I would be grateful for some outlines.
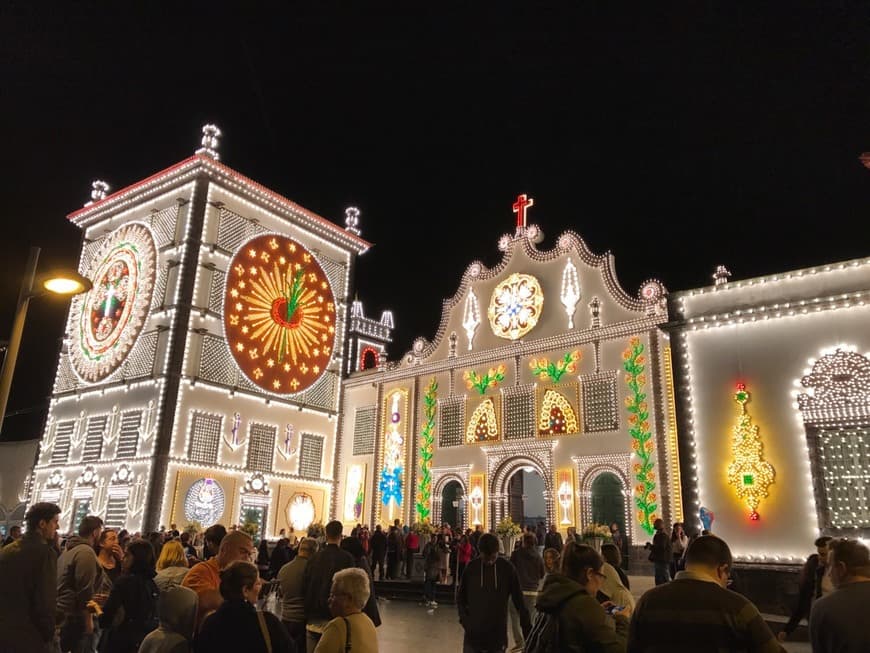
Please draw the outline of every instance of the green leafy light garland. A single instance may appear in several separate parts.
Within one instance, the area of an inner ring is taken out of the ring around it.
[[[434,376],[430,381],[424,396],[424,413],[425,421],[421,433],[420,460],[420,479],[418,485],[418,493],[416,505],[416,511],[421,522],[427,521],[430,513],[431,481],[431,462],[433,455],[434,436],[437,405],[437,393],[438,385]]]
[[[463,377],[466,382],[467,389],[475,388],[483,396],[488,388],[497,386],[499,382],[503,381],[505,377],[505,371],[506,369],[504,364],[500,364],[495,368],[489,368],[486,374],[480,376],[473,370],[466,370]]]
[[[542,380],[550,379],[554,383],[558,383],[561,378],[566,372],[573,374],[576,370],[576,364],[579,360],[581,356],[579,350],[565,353],[562,359],[558,360],[554,363],[547,358],[533,359],[528,363],[532,373]]]
[[[652,457],[654,446],[648,420],[649,416],[648,406],[643,388],[646,384],[645,367],[644,346],[637,337],[630,339],[629,347],[623,352],[623,368],[627,373],[625,379],[630,392],[625,401],[629,416],[629,433],[632,438],[632,450],[640,461],[632,466],[637,484],[634,489],[637,519],[644,531],[651,535],[655,532],[653,524],[658,517],[655,511],[657,509]]]

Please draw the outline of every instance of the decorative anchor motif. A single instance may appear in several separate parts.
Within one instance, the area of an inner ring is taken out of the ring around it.
[[[136,516],[142,513],[145,502],[145,497],[143,479],[140,477],[131,489],[127,499],[127,504],[130,516]]]
[[[517,214],[516,225],[516,235],[521,235],[527,224],[527,209],[534,205],[534,199],[524,193],[518,195],[516,202],[512,206],[513,213]]]
[[[233,416],[232,425],[227,436],[225,435],[224,440],[227,446],[233,451],[235,451],[245,444],[246,440],[241,438],[239,434],[241,423],[241,416],[239,412],[234,412]]]
[[[570,258],[563,269],[560,299],[565,309],[568,319],[568,328],[573,330],[574,326],[573,320],[577,305],[581,297],[577,270]]]
[[[286,460],[290,458],[297,453],[298,448],[293,448],[292,443],[293,437],[295,430],[292,424],[287,424],[285,427],[283,440],[281,444],[278,448],[278,453]]]
[[[118,437],[120,428],[119,413],[119,407],[117,404],[113,406],[111,414],[108,420],[106,428],[104,432],[104,439],[107,444],[111,443]]]
[[[139,430],[139,438],[146,444],[156,431],[157,421],[155,417],[155,403],[153,400],[149,400],[144,416],[143,425]]]
[[[476,330],[481,323],[479,302],[474,292],[470,290],[465,303],[462,325],[466,333],[468,341],[468,350],[471,351],[473,347],[473,341]]]

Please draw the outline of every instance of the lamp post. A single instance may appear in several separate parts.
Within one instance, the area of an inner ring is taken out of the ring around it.
[[[6,354],[0,373],[0,432],[1,434],[19,349],[21,343],[26,315],[30,300],[45,293],[34,293],[33,289],[40,252],[40,247],[31,247],[21,287]],[[60,271],[46,276],[41,284],[46,291],[63,295],[74,295],[86,292],[92,287],[91,282],[77,273],[68,271]]]

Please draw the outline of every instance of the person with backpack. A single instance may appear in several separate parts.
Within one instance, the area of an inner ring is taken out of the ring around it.
[[[485,532],[479,539],[480,556],[469,563],[460,582],[457,598],[459,620],[465,631],[463,653],[504,653],[507,646],[507,604],[510,599],[519,613],[524,638],[531,628],[529,614],[523,601],[523,596],[516,570],[506,558],[499,557],[499,542],[495,535]]]
[[[573,542],[565,544],[561,562],[561,573],[550,573],[546,578],[536,606],[538,612],[533,628],[526,638],[525,653],[541,653],[555,651],[599,651],[603,653],[625,653],[631,608],[624,606],[617,606],[610,602],[599,603],[596,597],[605,580],[602,571],[604,563],[599,553],[591,547]]]
[[[100,653],[136,653],[145,637],[159,626],[157,605],[160,591],[154,581],[155,572],[155,555],[153,547],[147,540],[139,539],[133,541],[128,545],[121,563],[123,574],[114,584],[101,611],[94,601],[89,604],[98,614],[100,627],[103,631],[99,647]],[[115,622],[117,614],[123,614],[120,624]]]

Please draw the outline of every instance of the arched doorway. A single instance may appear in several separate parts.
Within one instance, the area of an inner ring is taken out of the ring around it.
[[[508,514],[514,522],[523,526],[529,525],[534,526],[539,522],[547,523],[547,506],[545,498],[546,488],[544,480],[533,467],[520,467],[510,478],[508,482]]]
[[[379,363],[379,358],[378,353],[375,349],[368,347],[362,351],[360,363],[360,370],[362,371],[377,368]]]
[[[441,523],[446,523],[455,528],[463,529],[465,521],[465,500],[462,485],[457,480],[452,480],[447,483],[442,490],[441,496],[442,500]]]
[[[592,480],[591,489],[592,522],[609,525],[614,522],[618,524],[622,533],[626,533],[625,514],[625,500],[622,482],[616,474],[609,472],[602,472]]]

